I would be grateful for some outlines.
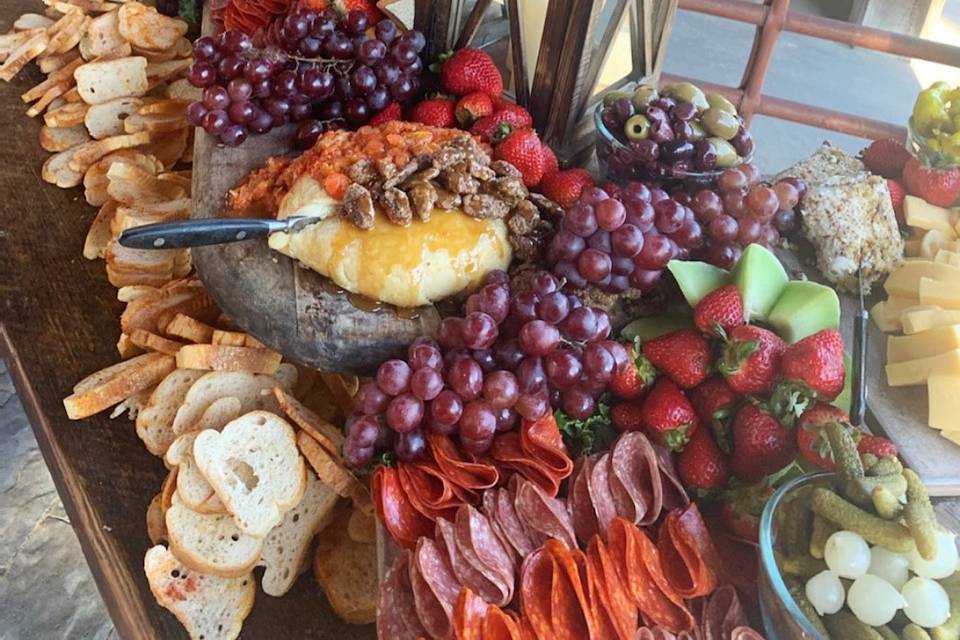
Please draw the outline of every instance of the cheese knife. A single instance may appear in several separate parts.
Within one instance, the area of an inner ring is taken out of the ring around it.
[[[867,340],[869,316],[865,308],[861,265],[858,269],[858,283],[859,305],[855,318],[854,329],[854,340],[852,360],[852,395],[850,415],[851,424],[858,427],[863,426],[866,407],[866,390],[865,370],[867,351]]]
[[[254,218],[221,218],[197,219],[173,222],[149,224],[131,228],[122,232],[118,239],[120,246],[136,249],[177,249],[222,244],[247,240],[264,238],[277,232],[294,233],[309,225],[323,220],[328,216],[292,216],[283,220]]]

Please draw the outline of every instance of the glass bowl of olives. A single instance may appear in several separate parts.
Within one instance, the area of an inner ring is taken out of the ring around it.
[[[734,105],[720,94],[707,94],[691,83],[680,82],[665,85],[658,89],[650,85],[640,85],[631,90],[607,93],[594,112],[596,132],[596,150],[601,171],[608,178],[617,181],[645,180],[673,188],[681,187],[693,190],[713,187],[723,170],[751,161],[755,145]]]

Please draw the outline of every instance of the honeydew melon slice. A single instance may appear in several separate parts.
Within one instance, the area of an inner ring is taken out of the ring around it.
[[[725,270],[705,262],[672,260],[666,266],[676,280],[688,304],[693,308],[710,292],[730,282],[730,273]]]
[[[832,288],[810,281],[797,280],[788,282],[771,310],[767,319],[780,337],[789,343],[794,343],[823,329],[829,328],[838,329],[840,320],[840,304],[838,296]]]
[[[731,273],[732,282],[737,286],[743,300],[745,318],[748,323],[767,320],[770,312],[789,280],[788,274],[775,254],[759,244],[751,244],[745,250]]]

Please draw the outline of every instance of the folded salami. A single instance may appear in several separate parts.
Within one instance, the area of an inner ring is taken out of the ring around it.
[[[512,554],[506,550],[494,533],[486,516],[470,505],[464,505],[457,511],[454,527],[456,544],[461,555],[499,591],[499,598],[486,600],[501,607],[512,601],[516,570]]]
[[[414,507],[402,486],[397,468],[381,464],[376,470],[371,479],[371,492],[376,512],[385,529],[398,544],[407,549],[413,549],[420,537],[429,536],[433,529],[432,522]]]
[[[451,629],[450,622],[454,605],[459,594],[461,587],[453,573],[447,558],[430,538],[421,538],[409,564],[410,580],[417,612],[419,619],[427,633],[436,640],[444,640],[449,637]]]
[[[437,466],[448,480],[458,486],[469,491],[480,491],[495,486],[499,478],[499,474],[495,466],[486,462],[479,461],[466,453],[462,453],[449,437],[431,432],[428,436],[431,454]]]
[[[563,501],[546,494],[540,486],[522,478],[517,478],[511,485],[511,491],[514,497],[514,511],[525,530],[528,538],[533,541],[534,546],[539,546],[549,539],[554,538],[561,540],[568,548],[576,548],[576,539],[570,515]]]
[[[405,551],[399,554],[380,587],[377,610],[377,630],[378,640],[417,640],[426,633],[420,621],[416,608],[412,586],[409,579],[410,553]]]
[[[676,509],[667,515],[660,529],[657,544],[664,573],[672,588],[681,596],[688,599],[710,594],[717,586],[720,567],[719,557],[710,534],[696,504],[692,503],[685,509]]]

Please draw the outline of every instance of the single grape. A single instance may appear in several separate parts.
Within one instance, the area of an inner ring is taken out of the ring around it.
[[[500,370],[491,373],[485,377],[483,385],[483,396],[493,409],[498,410],[512,407],[515,403],[519,394],[519,386],[514,374],[508,371]]]
[[[197,61],[188,69],[187,78],[191,85],[200,88],[208,87],[214,84],[217,79],[217,71],[211,63]]]
[[[718,180],[718,186],[722,192],[738,191],[745,192],[749,184],[749,180],[745,173],[739,169],[735,168],[731,168],[724,171]]]
[[[431,416],[436,423],[449,426],[455,425],[459,420],[462,414],[463,408],[463,402],[460,396],[451,390],[445,389],[438,394],[431,403],[430,408]]]
[[[462,323],[462,319],[454,317],[449,317],[442,320],[438,329],[438,340],[441,346],[446,349],[451,349],[464,346],[461,327]]]
[[[249,124],[253,119],[255,115],[255,109],[253,104],[246,100],[241,101],[232,102],[228,108],[227,113],[230,119],[234,124],[243,125]]]
[[[550,398],[543,389],[538,393],[525,393],[520,395],[514,408],[518,414],[528,421],[535,421],[541,419],[550,411]]]
[[[408,349],[408,364],[414,370],[418,370],[422,368],[427,367],[439,370],[443,367],[443,361],[439,346],[436,342],[429,338],[425,338],[419,342],[415,340]]]
[[[644,293],[652,291],[657,287],[662,276],[662,270],[649,270],[638,268],[629,276],[630,285]]]
[[[219,141],[226,146],[235,147],[240,145],[247,139],[248,135],[246,128],[240,125],[230,125],[219,137]]]
[[[210,110],[202,117],[202,126],[207,133],[213,136],[220,136],[230,125],[230,121],[225,111],[221,110]]]
[[[273,94],[279,98],[291,98],[297,95],[297,75],[295,71],[287,69],[278,73],[272,77],[272,84]]]
[[[353,421],[350,426],[347,433],[347,437],[352,439],[355,445],[361,447],[370,447],[374,446],[378,437],[379,433],[380,422],[376,416],[372,415],[364,415]]]
[[[576,420],[584,420],[592,416],[596,408],[596,403],[593,397],[589,394],[578,389],[568,389],[563,394],[562,405],[563,411]]]
[[[762,229],[759,243],[762,244],[768,248],[774,248],[780,242],[780,235],[776,228],[770,225],[766,225]]]
[[[261,100],[270,97],[272,94],[272,85],[270,79],[268,78],[253,83],[253,97]]]
[[[344,18],[343,23],[349,33],[356,35],[357,34],[362,34],[367,27],[367,16],[362,10],[350,10]]]
[[[579,272],[575,264],[567,261],[562,261],[555,264],[553,270],[557,276],[565,281],[567,288],[580,289],[588,285],[587,281]]]
[[[329,99],[320,106],[320,116],[322,119],[327,121],[341,119],[343,116],[343,106],[341,101]]]
[[[413,374],[411,380],[411,391],[415,396],[424,401],[429,401],[434,399],[443,390],[444,382],[442,375],[437,369],[427,367],[423,367],[416,370]]]
[[[736,239],[739,229],[737,221],[729,215],[723,214],[716,218],[709,224],[708,231],[711,238],[719,242],[731,242]]]
[[[685,211],[682,205],[671,199],[662,199],[654,205],[655,215],[655,224],[657,228],[661,233],[668,234],[675,232],[682,226],[684,219]]]
[[[307,36],[310,31],[310,23],[301,15],[292,14],[285,17],[282,26],[285,39],[297,41]]]
[[[593,206],[581,202],[568,209],[564,215],[562,224],[564,228],[582,238],[587,238],[593,234],[597,229],[598,225]]]
[[[314,58],[319,57],[323,50],[323,40],[308,36],[298,42],[298,53],[305,58]]]
[[[355,468],[363,467],[372,461],[375,453],[374,447],[358,447],[353,444],[352,440],[346,439],[343,446],[343,459],[345,464],[350,467]]]
[[[537,308],[537,312],[539,319],[551,324],[555,325],[559,323],[566,317],[569,312],[569,302],[566,295],[559,291],[555,291],[542,297]]]
[[[221,86],[212,86],[205,89],[203,93],[203,104],[209,111],[226,110],[230,103],[230,99],[226,89]]]
[[[641,200],[628,206],[625,223],[631,224],[635,226],[643,232],[645,232],[653,227],[655,219],[655,210],[650,202]]]
[[[336,23],[327,17],[321,15],[314,19],[311,26],[310,35],[318,39],[322,39],[335,31],[336,27]]]
[[[398,40],[391,45],[391,57],[402,67],[410,66],[417,57],[417,50],[409,42]]]
[[[635,258],[635,263],[639,269],[656,271],[665,268],[672,256],[672,249],[671,244],[668,238],[658,234],[648,233],[644,235],[644,244],[640,252]]]
[[[489,450],[493,443],[493,438],[491,437],[484,440],[476,440],[461,436],[460,441],[462,448],[469,453],[473,455],[480,456],[484,454]]]
[[[359,126],[365,123],[369,118],[369,110],[365,102],[355,98],[347,101],[344,110],[344,115],[348,123],[354,126]]]
[[[703,189],[694,194],[690,205],[697,217],[702,223],[707,224],[712,220],[723,212],[723,203],[720,196],[714,191],[707,189]]]
[[[757,166],[751,163],[745,163],[739,166],[739,170],[744,174],[748,181],[749,185],[757,184],[762,178],[762,174]]]
[[[583,371],[589,377],[599,382],[607,382],[612,376],[615,370],[616,364],[614,357],[607,348],[598,342],[592,342],[585,347],[582,355]]]
[[[597,203],[594,208],[598,226],[602,229],[611,232],[619,228],[624,222],[626,218],[626,209],[620,201],[612,198],[608,198]]]
[[[427,447],[427,442],[420,428],[404,433],[400,433],[395,440],[394,450],[399,460],[403,462],[414,462],[426,455]]]
[[[735,219],[740,219],[748,215],[749,210],[746,204],[746,198],[744,193],[738,191],[724,192],[721,197],[723,204],[723,212]]]
[[[510,431],[514,429],[518,420],[518,415],[514,409],[510,408],[504,408],[499,410],[495,410],[496,422],[496,432],[503,432]]]
[[[725,269],[729,269],[735,266],[741,255],[742,251],[739,246],[731,244],[727,242],[719,242],[715,241],[710,243],[707,252],[707,261],[717,266]]]
[[[377,79],[373,70],[369,66],[361,65],[355,69],[351,75],[351,82],[352,86],[357,93],[364,96],[369,95],[377,88]]]
[[[540,300],[539,295],[532,291],[527,290],[520,293],[514,296],[511,301],[510,308],[510,313],[521,322],[528,322],[537,319],[537,306]]]
[[[477,306],[477,310],[489,315],[497,324],[501,323],[508,315],[510,308],[510,294],[508,286],[501,284],[489,284],[480,289],[476,294]]]
[[[795,210],[791,208],[778,211],[774,217],[773,224],[778,231],[783,235],[787,235],[793,233],[797,227],[797,216]]]
[[[558,349],[548,354],[543,360],[547,378],[552,386],[563,389],[569,387],[579,380],[583,371],[583,367],[580,358],[572,351],[568,349]]]
[[[467,347],[474,349],[485,349],[493,345],[498,335],[496,322],[489,314],[478,311],[469,314],[462,322],[461,327],[463,342]]]
[[[785,180],[781,180],[774,185],[773,188],[779,202],[779,209],[791,209],[797,206],[800,198],[798,188],[791,183]]]
[[[385,413],[387,423],[392,429],[400,433],[408,432],[420,425],[424,415],[424,403],[412,393],[402,393],[391,400]]]
[[[746,203],[749,209],[755,218],[761,222],[765,223],[771,221],[776,212],[780,209],[780,203],[776,193],[772,188],[761,184],[755,184],[749,191],[746,197]]]
[[[410,30],[400,35],[400,40],[408,43],[414,48],[417,53],[421,52],[426,47],[426,40],[423,34],[416,30]]]
[[[670,237],[671,239],[678,244],[681,249],[692,250],[698,249],[702,246],[704,241],[702,228],[692,214],[686,218],[682,227]]]
[[[477,441],[483,441],[492,437],[496,431],[496,417],[493,407],[487,402],[483,400],[475,400],[467,403],[464,407],[462,416],[460,420],[460,433],[462,437]]]
[[[577,268],[581,275],[588,281],[594,283],[598,283],[611,274],[610,273],[612,266],[610,255],[597,249],[591,248],[586,248],[580,255],[577,260]]]
[[[266,59],[259,57],[255,57],[246,61],[244,65],[243,75],[249,82],[254,83],[260,82],[270,77],[272,70],[272,66]]]
[[[388,86],[400,79],[401,73],[399,65],[395,61],[389,60],[385,60],[375,68],[375,73],[379,82],[384,85]]]
[[[221,59],[217,66],[218,76],[224,81],[228,81],[242,74],[245,64],[245,60],[241,57],[237,55],[228,55]]]
[[[560,340],[560,334],[557,328],[541,320],[533,320],[528,322],[521,328],[518,339],[520,345],[528,355],[541,356],[545,355],[556,348]]]
[[[186,121],[192,126],[202,126],[202,120],[208,111],[202,102],[192,102],[187,108],[186,113]]]
[[[332,95],[334,88],[334,82],[332,74],[328,71],[313,67],[305,70],[298,80],[298,87],[301,93],[312,99],[320,100]]]
[[[637,255],[642,250],[644,243],[644,237],[642,232],[636,225],[629,223],[625,223],[611,233],[611,245],[613,253],[617,256],[631,258]]]
[[[384,362],[379,366],[375,377],[378,387],[385,393],[392,396],[397,396],[405,392],[409,389],[410,382],[412,375],[412,371],[409,365],[402,360],[396,359],[392,359]]]
[[[397,31],[395,23],[391,20],[385,19],[378,22],[374,27],[374,31],[376,38],[388,46],[397,35]]]
[[[546,375],[541,358],[534,356],[527,356],[518,365],[515,373],[521,393],[526,394],[534,393],[544,388],[546,381]]]
[[[564,336],[569,339],[575,341],[585,341],[593,339],[596,335],[597,331],[597,318],[592,308],[586,307],[579,307],[572,310],[561,324],[560,328]]]
[[[476,399],[482,391],[483,377],[483,372],[479,364],[471,358],[461,357],[456,360],[449,366],[446,377],[448,385],[463,399],[468,401]]]
[[[742,246],[746,246],[757,241],[760,238],[762,226],[755,218],[750,217],[739,220],[739,227],[736,242]]]
[[[494,346],[493,351],[498,366],[506,370],[515,370],[525,355],[516,338],[502,339],[502,335],[501,338]]]
[[[611,272],[612,276],[628,276],[635,269],[635,265],[633,259],[624,256],[614,255],[611,260],[612,264]]]
[[[211,36],[203,36],[194,41],[193,50],[195,59],[199,61],[211,61],[216,59],[218,50],[216,42]]]
[[[263,134],[269,132],[273,127],[273,117],[260,108],[255,108],[255,113],[253,119],[248,126],[248,129],[255,134]]]
[[[375,382],[367,382],[360,387],[355,398],[355,405],[358,411],[364,414],[371,415],[379,414],[384,412],[389,402],[390,397],[381,390]]]

